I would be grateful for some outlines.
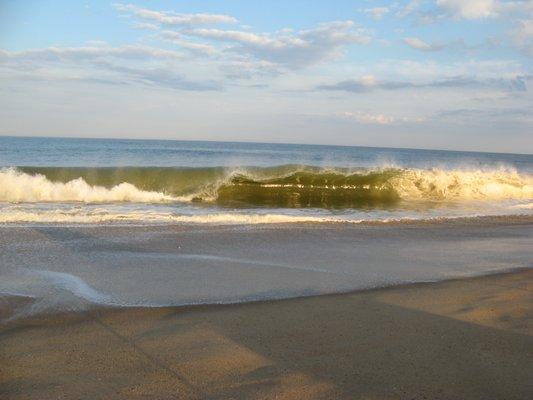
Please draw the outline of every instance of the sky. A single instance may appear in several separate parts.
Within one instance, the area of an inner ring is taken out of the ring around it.
[[[305,1],[197,0],[115,2],[103,1],[32,1],[0,0],[0,135],[203,140],[303,143],[533,153],[533,0],[430,0],[386,1],[309,0]]]

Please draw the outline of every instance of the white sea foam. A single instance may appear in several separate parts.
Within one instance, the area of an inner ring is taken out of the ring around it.
[[[74,275],[67,273],[42,270],[40,271],[33,271],[34,273],[39,275],[52,284],[57,289],[64,290],[71,293],[77,297],[78,297],[93,303],[110,304],[114,303],[112,296],[100,292],[94,289],[80,278]]]
[[[513,199],[518,200],[533,199],[533,176],[519,173],[511,169],[503,168],[489,171],[477,170],[447,170],[439,169],[419,170],[415,169],[407,170],[402,174],[392,180],[393,187],[400,195],[401,199],[412,200],[418,199],[425,200],[508,200]]]
[[[271,212],[267,213],[256,210],[225,212],[212,209],[195,214],[178,214],[171,212],[155,211],[151,205],[143,209],[137,209],[129,211],[113,205],[91,209],[84,207],[63,207],[52,209],[37,209],[23,205],[0,206],[0,223],[5,224],[97,224],[101,223],[120,224],[194,224],[217,225],[246,225],[296,223],[344,223],[357,224],[367,222],[392,223],[414,221],[431,221],[462,218],[472,218],[486,216],[521,215],[531,215],[533,208],[528,204],[513,204],[503,207],[497,206],[481,208],[449,209],[435,209],[426,211],[410,210],[363,212],[352,210],[342,213],[317,212],[311,215],[302,213],[297,210],[289,214]]]
[[[12,168],[5,168],[0,170],[0,201],[15,202],[80,202],[89,203],[112,202],[138,202],[151,203],[173,201],[173,197],[157,192],[140,190],[130,183],[125,182],[108,189],[101,186],[92,186],[88,184],[81,178],[64,183],[50,181],[42,174],[31,175]]]
[[[64,210],[60,209],[40,211],[22,210],[12,210],[0,209],[0,223],[71,223],[76,224],[122,222],[169,223],[214,224],[263,224],[309,222],[361,222],[340,217],[324,217],[297,215],[269,214],[218,213],[191,215],[175,215],[171,213],[160,213],[147,211],[137,212],[127,212],[101,211],[93,212],[81,209],[71,210]]]
[[[517,209],[529,210],[533,210],[533,203],[528,203],[524,204],[521,204],[513,205],[512,208]]]

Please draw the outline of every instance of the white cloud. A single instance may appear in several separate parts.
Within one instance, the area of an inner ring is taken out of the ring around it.
[[[194,54],[201,55],[213,55],[218,53],[217,49],[209,44],[203,43],[198,43],[187,40],[181,33],[173,31],[165,31],[160,34],[160,37],[173,43],[190,52]]]
[[[522,20],[518,21],[518,27],[516,31],[516,34],[517,38],[524,40],[533,38],[533,19],[529,19],[531,20]]]
[[[529,108],[519,107],[510,108],[496,107],[477,108],[471,107],[466,108],[458,108],[438,111],[431,117],[437,121],[445,122],[447,124],[478,124],[482,121],[494,126],[498,124],[507,127],[511,124],[523,124],[529,126],[533,123],[533,117]]]
[[[23,68],[26,79],[57,79],[63,71],[67,80],[88,80],[117,84],[138,82],[181,89],[200,90],[219,87],[213,80],[225,78],[236,79],[249,79],[256,77],[278,75],[288,69],[302,68],[338,57],[347,45],[365,43],[370,39],[351,21],[338,21],[320,24],[312,29],[298,31],[282,30],[272,34],[260,34],[242,31],[188,27],[177,30],[159,30],[151,39],[163,39],[180,47],[177,51],[137,44],[133,45],[112,46],[105,44],[75,47],[51,47],[18,51],[0,50],[0,59],[8,62],[3,66],[13,72]],[[188,75],[197,76],[196,80],[187,79]],[[211,79],[202,78],[202,72]],[[224,44],[216,46],[217,41]]]
[[[354,113],[350,112],[345,112],[338,115],[340,117],[346,119],[351,119],[355,120],[360,123],[368,124],[372,124],[387,125],[392,123],[396,120],[393,117],[382,114],[374,114],[358,112]]]
[[[390,9],[387,7],[372,7],[374,8],[369,8],[364,10],[364,12],[372,16],[373,19],[378,20],[382,19],[385,15],[389,13]]]
[[[173,42],[189,53],[206,56],[216,56],[218,61],[238,55],[247,59],[253,58],[258,62],[272,63],[285,68],[302,68],[339,57],[346,46],[353,44],[364,44],[370,42],[370,36],[364,29],[357,27],[353,21],[333,21],[319,24],[313,28],[296,32],[290,28],[281,29],[273,33],[256,33],[244,28],[238,29],[223,29],[211,26],[204,27],[199,26],[238,22],[235,18],[224,14],[179,14],[169,11],[164,12],[141,8],[131,4],[116,4],[115,8],[122,12],[147,22],[139,22],[134,26],[141,29],[160,30],[159,34],[154,37]],[[373,15],[380,15],[389,10],[375,9]],[[213,42],[224,43],[224,48],[217,47]],[[201,43],[197,42],[199,38],[203,39]],[[167,29],[161,30],[163,26]]]
[[[269,37],[265,35],[261,35],[249,32],[231,30],[209,29],[201,28],[192,30],[186,31],[188,35],[204,37],[205,38],[227,41],[231,41],[243,43],[251,45],[275,47],[281,48],[289,44],[293,39],[289,38],[285,40],[283,38],[279,39]]]
[[[516,27],[510,33],[510,35],[514,44],[518,49],[526,54],[526,55],[533,56],[533,19],[526,20],[518,20],[516,23]]]
[[[315,89],[330,91],[340,91],[354,93],[366,93],[377,91],[422,90],[487,90],[505,92],[526,92],[528,89],[528,82],[533,80],[533,76],[527,75],[518,75],[502,77],[478,77],[474,75],[457,75],[455,76],[445,76],[435,79],[421,81],[404,79],[402,80],[379,80],[372,76],[364,76],[358,79],[351,79],[338,82],[331,84],[319,85]]]
[[[299,68],[304,67],[337,57],[345,46],[352,44],[365,44],[371,39],[362,29],[357,29],[352,21],[336,21],[320,24],[312,29],[292,33],[284,31],[273,35],[269,34],[259,34],[242,31],[199,28],[186,30],[183,32],[187,35],[225,42],[233,45],[232,50],[241,54],[246,54],[256,58],[286,66]]]
[[[403,18],[413,13],[414,10],[419,7],[419,6],[421,2],[420,0],[412,0],[406,5],[400,9],[396,12],[396,17],[401,18]]]
[[[418,123],[424,121],[424,117],[408,117],[402,116],[400,117],[389,115],[382,113],[375,113],[369,112],[358,111],[354,112],[343,112],[334,114],[335,117],[346,120],[355,121],[362,124],[377,125],[387,125],[394,124],[411,122],[412,123]]]
[[[115,8],[120,11],[128,13],[140,18],[144,19],[164,25],[173,26],[183,26],[204,25],[226,23],[236,23],[237,19],[231,16],[222,14],[209,14],[205,13],[187,14],[180,14],[172,12],[162,12],[138,7],[131,4],[114,4]]]
[[[172,59],[177,60],[185,58],[183,54],[175,51],[167,50],[148,46],[136,45],[125,45],[116,47],[106,46],[57,47],[51,47],[39,49],[33,49],[21,51],[12,51],[0,50],[0,58],[22,60],[61,61],[91,59],[95,59],[107,57],[113,57],[127,59],[138,59],[143,60],[152,58],[159,59]]]
[[[365,75],[360,78],[359,82],[363,85],[367,87],[371,87],[376,85],[377,83],[377,81],[374,75]]]
[[[380,76],[385,76],[389,79],[398,80],[405,80],[421,82],[434,81],[449,79],[460,76],[464,77],[468,76],[477,78],[478,80],[491,79],[512,79],[518,76],[528,75],[528,71],[520,61],[511,59],[489,59],[485,60],[467,59],[458,61],[438,62],[431,60],[420,61],[395,59],[387,59],[373,65],[373,74]]]
[[[404,38],[404,42],[410,47],[414,49],[426,52],[437,51],[443,49],[444,46],[440,44],[431,44],[424,41],[418,38],[414,37],[407,37],[409,38]]]
[[[498,0],[436,0],[436,4],[447,12],[451,16],[455,18],[474,19],[481,19],[498,17],[502,17],[511,14],[516,14],[521,15],[533,13],[533,1],[529,0],[504,1]]]
[[[20,80],[79,81],[121,85],[137,83],[174,89],[199,91],[220,89],[220,85],[212,80],[187,78],[183,72],[183,61],[188,60],[183,54],[173,51],[144,46],[130,45],[112,47],[111,46],[71,47],[66,48],[54,47],[21,51],[0,50],[0,73],[10,81]]]
[[[528,15],[530,16],[533,15],[533,1],[529,0],[525,0],[507,1],[496,0],[495,8],[497,13],[500,17],[511,15],[515,16],[513,17],[523,18]]]
[[[493,17],[497,15],[497,2],[494,0],[437,0],[436,4],[441,7],[447,9],[455,18],[476,19]]]
[[[226,78],[233,79],[251,79],[258,76],[274,76],[278,75],[282,72],[277,64],[266,61],[258,60],[251,60],[244,57],[236,57],[236,59],[226,61],[220,65],[219,70],[223,73]]]
[[[132,25],[132,26],[137,29],[152,30],[154,31],[159,29],[159,26],[155,24],[151,23],[141,22],[137,22]]]

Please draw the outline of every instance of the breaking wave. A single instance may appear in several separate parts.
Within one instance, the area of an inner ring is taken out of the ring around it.
[[[524,200],[533,200],[533,175],[502,168],[497,170],[393,169],[324,169],[312,167],[286,165],[268,168],[227,169],[221,168],[141,168],[135,167],[113,168],[32,168],[28,167],[0,169],[0,201],[13,203],[52,202],[108,203],[113,202],[152,203],[187,202],[204,203],[235,207],[263,206],[285,208],[359,208],[391,206],[401,201],[407,201]]]
[[[0,201],[15,202],[83,202],[88,203],[111,202],[139,202],[146,203],[168,201],[174,198],[159,192],[140,190],[131,183],[123,182],[108,188],[101,186],[89,184],[81,177],[65,182],[49,180],[45,175],[25,173],[13,168],[0,170]]]

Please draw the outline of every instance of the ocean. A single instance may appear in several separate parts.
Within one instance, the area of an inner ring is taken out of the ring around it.
[[[143,224],[166,223],[247,224],[291,222],[358,222],[440,219],[489,215],[531,214],[533,203],[533,155],[483,153],[425,150],[281,144],[171,141],[0,137],[0,223],[132,223]]]
[[[342,292],[416,282],[436,281],[532,267],[533,207],[533,155],[480,153],[428,150],[277,144],[171,141],[0,137],[0,294],[30,297],[34,300],[16,314],[25,315],[43,312],[85,309],[94,305],[158,307],[254,301]]]

